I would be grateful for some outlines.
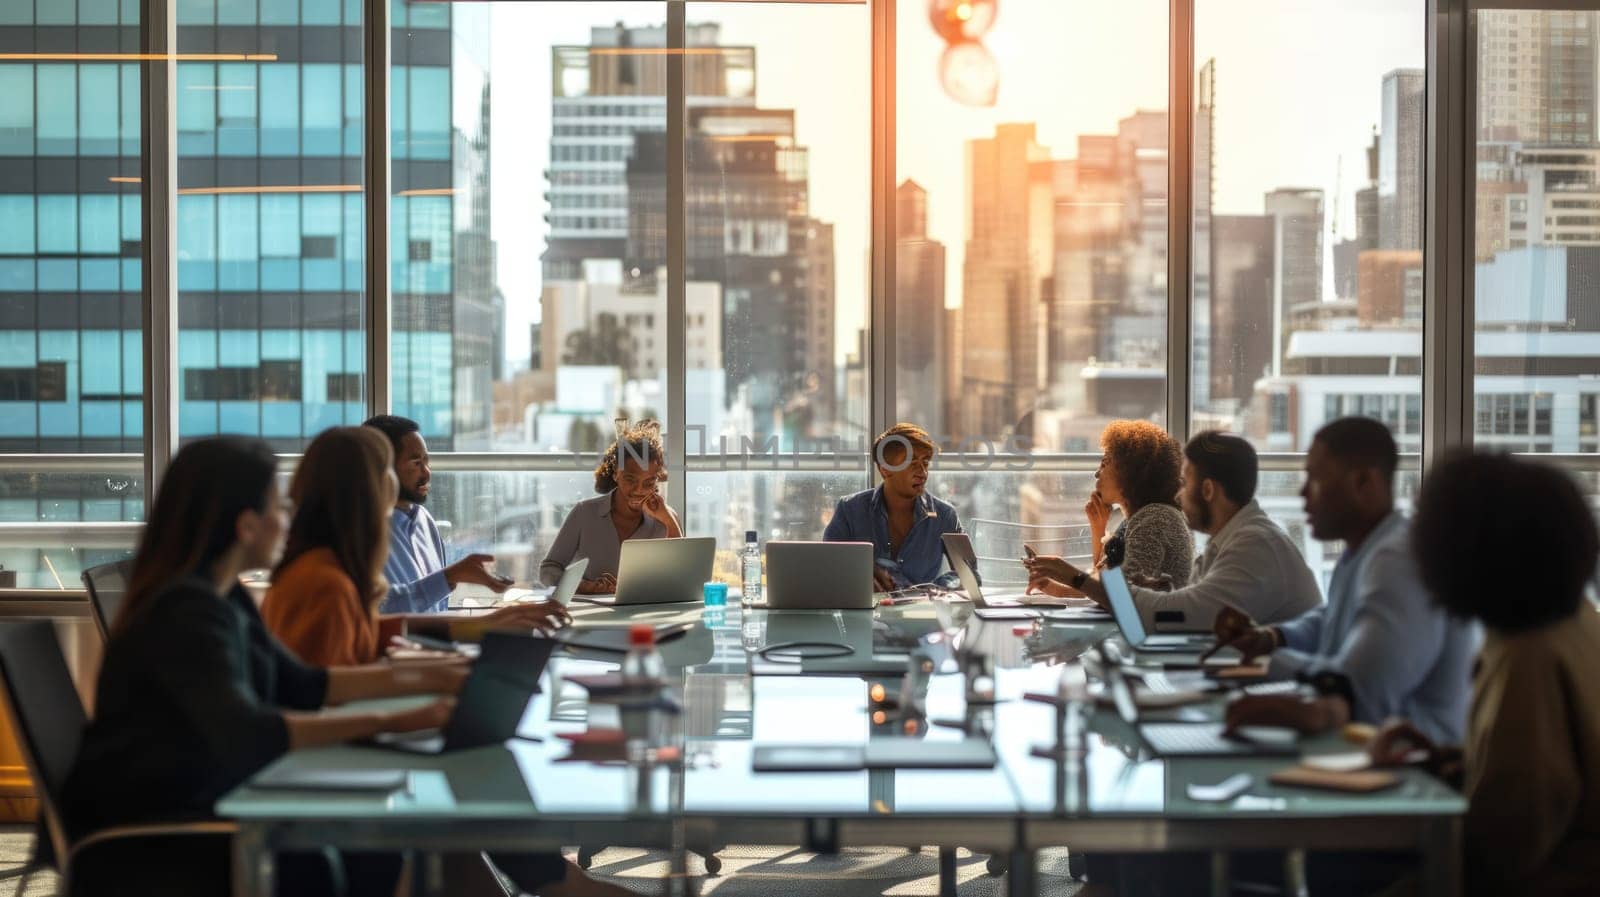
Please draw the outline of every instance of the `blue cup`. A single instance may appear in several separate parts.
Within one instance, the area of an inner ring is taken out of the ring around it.
[[[703,588],[704,604],[709,607],[723,607],[727,604],[728,584],[719,582],[709,582],[704,584]]]

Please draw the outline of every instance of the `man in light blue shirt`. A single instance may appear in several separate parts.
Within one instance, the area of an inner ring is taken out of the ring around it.
[[[424,507],[430,488],[431,473],[426,445],[416,421],[392,415],[377,415],[364,423],[386,434],[394,448],[396,474],[399,481],[399,496],[391,516],[389,553],[382,572],[390,585],[379,611],[383,613],[431,613],[444,611],[453,588],[460,583],[476,583],[503,594],[513,581],[492,572],[487,565],[494,563],[494,556],[474,552],[446,566],[444,543],[434,519]]]
[[[1354,721],[1378,724],[1395,715],[1409,718],[1439,743],[1460,743],[1464,733],[1478,633],[1473,623],[1452,617],[1432,602],[1423,586],[1409,544],[1409,522],[1393,507],[1392,480],[1398,457],[1393,438],[1383,423],[1367,418],[1343,418],[1320,429],[1306,457],[1306,481],[1301,493],[1313,535],[1323,541],[1343,540],[1347,547],[1334,569],[1327,603],[1285,623],[1262,627],[1234,609],[1219,614],[1215,626],[1219,644],[1230,643],[1247,656],[1270,655],[1270,674],[1275,678],[1302,678],[1317,687],[1318,697],[1258,696],[1242,698],[1229,706],[1228,725],[1289,725],[1309,733]]]

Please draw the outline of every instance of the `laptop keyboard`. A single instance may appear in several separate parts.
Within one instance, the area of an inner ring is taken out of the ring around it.
[[[1163,723],[1151,723],[1141,727],[1140,732],[1153,751],[1158,754],[1186,754],[1223,752],[1232,753],[1244,750],[1246,745],[1223,738],[1221,724]]]

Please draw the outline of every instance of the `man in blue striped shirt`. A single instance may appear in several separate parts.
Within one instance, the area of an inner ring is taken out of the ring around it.
[[[507,591],[513,580],[493,573],[488,566],[494,562],[492,554],[472,553],[446,566],[446,553],[440,532],[431,514],[423,507],[430,490],[429,454],[418,424],[409,418],[379,414],[364,423],[386,434],[395,449],[395,471],[399,481],[399,496],[391,517],[389,553],[382,572],[390,585],[379,611],[383,613],[430,613],[444,611],[454,586],[464,583],[482,584],[498,594]]]

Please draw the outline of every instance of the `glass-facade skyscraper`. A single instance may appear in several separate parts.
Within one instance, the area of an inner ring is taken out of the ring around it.
[[[219,433],[256,434],[291,452],[327,426],[362,420],[364,348],[363,129],[361,2],[179,0],[177,82],[178,424],[183,440]],[[6,49],[35,54],[75,54],[80,59],[0,61],[0,270],[0,449],[8,451],[139,451],[142,447],[140,329],[140,77],[137,63],[98,57],[139,50],[138,4],[83,0],[66,4],[12,1],[0,13]],[[456,394],[488,396],[495,330],[493,250],[488,238],[487,7],[395,1],[393,7],[391,262],[392,266],[394,409],[418,420],[441,449],[488,437],[488,404],[477,413]]]

